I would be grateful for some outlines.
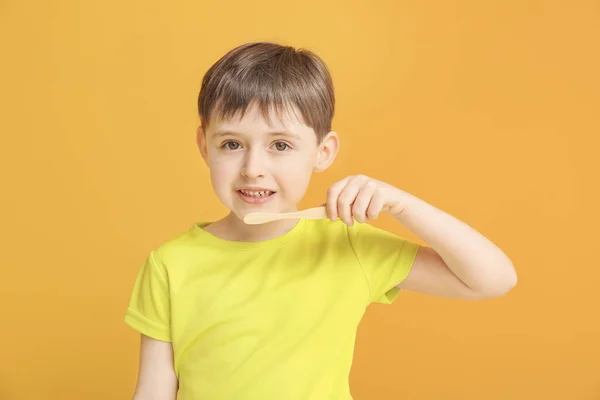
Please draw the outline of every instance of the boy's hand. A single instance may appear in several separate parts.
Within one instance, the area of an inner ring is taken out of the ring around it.
[[[354,224],[353,217],[357,222],[361,223],[378,218],[381,211],[390,213],[395,216],[399,214],[404,208],[402,191],[388,184],[363,175],[357,175],[348,177],[333,184],[328,190],[326,206],[328,215],[331,220],[339,218],[349,226]]]

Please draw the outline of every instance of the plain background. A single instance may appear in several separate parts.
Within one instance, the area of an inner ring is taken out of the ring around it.
[[[0,306],[0,399],[130,399],[137,373],[138,335],[122,322],[137,271],[148,251],[199,221],[218,219],[225,212],[211,191],[207,173],[195,146],[196,100],[203,73],[227,50],[247,41],[270,40],[314,50],[328,62],[335,80],[338,103],[334,126],[342,138],[342,151],[333,169],[315,177],[303,207],[323,203],[327,186],[349,174],[362,173],[391,183],[460,218],[493,240],[513,259],[520,283],[507,297],[481,302],[461,302],[404,292],[393,306],[371,306],[359,330],[350,386],[356,399],[541,399],[600,400],[600,266],[598,261],[600,92],[600,4],[596,1],[396,1],[338,2],[326,0],[297,2],[265,1],[4,1],[0,2],[1,251]],[[420,240],[385,215],[374,224],[414,240]]]

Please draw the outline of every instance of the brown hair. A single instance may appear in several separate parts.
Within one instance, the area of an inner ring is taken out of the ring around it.
[[[331,123],[334,113],[335,100],[332,80],[327,67],[321,58],[310,51],[268,42],[258,42],[245,44],[231,50],[215,63],[204,76],[198,99],[198,112],[203,126],[207,127],[212,116],[227,119],[239,113],[242,117],[251,104],[256,103],[264,118],[270,118],[269,111],[274,108],[279,117],[290,105],[293,112],[298,111],[303,122],[314,130],[319,141],[331,130]]]

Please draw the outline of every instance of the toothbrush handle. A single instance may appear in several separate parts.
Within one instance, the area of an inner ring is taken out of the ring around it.
[[[316,207],[307,209],[293,213],[290,213],[289,216],[295,215],[293,216],[295,217],[311,219],[324,219],[328,218],[325,206]]]
[[[247,214],[244,218],[244,222],[251,224],[260,224],[284,219],[295,218],[318,219],[328,219],[325,205],[300,211],[285,213],[255,213]]]

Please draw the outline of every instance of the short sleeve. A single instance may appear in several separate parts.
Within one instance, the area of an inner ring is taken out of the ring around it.
[[[363,269],[370,290],[371,302],[391,304],[396,298],[401,290],[395,286],[405,279],[410,271],[419,249],[420,245],[400,237],[390,232],[375,227],[366,223],[362,224],[356,223],[352,227],[348,227],[349,239],[359,263]]]
[[[164,265],[156,260],[153,253],[150,253],[140,269],[137,276],[125,317],[125,323],[141,333],[154,339],[171,342],[170,323],[170,294],[168,278]]]

